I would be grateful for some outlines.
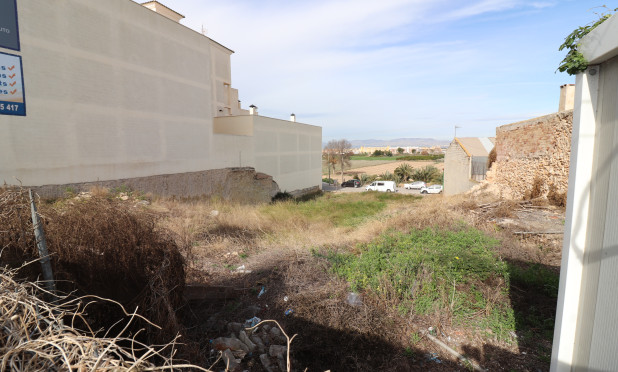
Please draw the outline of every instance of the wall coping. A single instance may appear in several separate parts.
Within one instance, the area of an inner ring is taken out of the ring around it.
[[[581,52],[589,62],[589,64],[598,64],[610,59],[618,55],[618,18],[614,15],[597,27],[582,39],[580,49]]]

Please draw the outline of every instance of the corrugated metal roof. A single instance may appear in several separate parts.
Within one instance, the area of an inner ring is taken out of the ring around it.
[[[488,156],[489,153],[494,146],[495,137],[465,137],[461,138],[454,138],[459,143],[469,156],[473,157],[476,156]]]

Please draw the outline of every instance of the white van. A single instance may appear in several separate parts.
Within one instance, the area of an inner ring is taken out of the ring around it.
[[[366,186],[366,190],[369,191],[394,192],[396,192],[396,183],[393,181],[375,181],[370,184],[371,185]]]

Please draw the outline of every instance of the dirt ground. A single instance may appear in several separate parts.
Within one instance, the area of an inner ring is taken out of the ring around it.
[[[206,207],[200,213],[206,216],[200,227],[189,227],[192,249],[189,260],[186,296],[189,302],[185,312],[184,323],[190,325],[188,339],[199,340],[202,355],[209,355],[213,338],[230,336],[230,323],[241,323],[254,317],[277,320],[289,336],[297,335],[291,346],[293,370],[324,371],[460,371],[467,368],[442,348],[430,340],[426,333],[433,332],[438,339],[484,368],[494,371],[548,371],[551,348],[551,334],[542,337],[533,330],[517,329],[516,343],[507,343],[482,336],[476,330],[450,324],[446,319],[418,316],[403,318],[385,302],[360,294],[360,303],[349,302],[350,291],[346,283],[333,277],[326,262],[315,258],[308,249],[298,246],[317,247],[328,241],[329,230],[315,234],[310,232],[314,227],[297,221],[298,236],[292,237],[289,244],[260,238],[260,227],[244,222],[221,224],[221,217],[233,212],[222,211],[218,216]],[[391,208],[380,220],[390,219],[392,226],[408,226],[409,221],[418,225],[438,223],[448,215],[459,216],[473,226],[490,231],[497,231],[505,238],[498,254],[507,261],[524,265],[535,264],[555,271],[559,271],[564,212],[558,208],[535,205],[531,202],[508,202],[478,197],[449,199],[439,196],[425,201],[424,210],[410,220],[408,216],[414,212],[404,207]],[[545,319],[554,319],[555,301],[524,287],[512,289],[511,303],[516,314],[528,314]],[[264,371],[260,361],[254,357],[245,357],[242,366],[245,371]],[[183,222],[190,219],[186,212],[165,208]],[[336,231],[340,236],[335,244],[342,244],[353,231]],[[369,237],[384,228],[371,225],[366,228]],[[314,235],[310,243],[300,243],[306,235]],[[254,213],[245,213],[244,219],[251,221]],[[203,364],[214,362],[214,357]],[[372,172],[379,168],[370,167]]]

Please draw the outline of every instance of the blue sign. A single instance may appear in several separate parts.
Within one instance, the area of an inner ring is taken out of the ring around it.
[[[25,101],[24,84],[23,80],[22,61],[20,56],[4,53],[0,53],[0,114],[5,115],[15,115],[26,116]]]
[[[20,49],[17,15],[16,0],[0,0],[0,47],[13,50],[19,51]]]

